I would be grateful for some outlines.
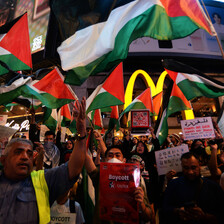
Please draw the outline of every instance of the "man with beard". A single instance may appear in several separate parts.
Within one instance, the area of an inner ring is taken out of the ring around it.
[[[199,162],[196,158],[192,153],[189,152],[182,155],[181,161],[183,176],[173,180],[169,183],[165,192],[163,207],[165,218],[167,224],[183,224],[210,224],[223,223],[224,203],[223,204],[224,197],[224,193],[218,184],[208,179],[201,177],[200,173],[200,169]]]

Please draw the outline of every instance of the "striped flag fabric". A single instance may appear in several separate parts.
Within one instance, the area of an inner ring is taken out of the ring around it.
[[[87,114],[91,111],[93,110],[105,108],[116,105],[120,105],[124,104],[124,93],[123,72],[123,68],[122,63],[120,63],[109,76],[105,81],[105,82],[98,86],[97,87],[94,91],[88,98],[86,102],[86,112]]]
[[[1,61],[7,65],[10,69],[14,71],[27,70],[31,70],[32,68],[32,60],[31,55],[30,44],[28,24],[27,13],[25,13],[25,14],[10,22],[0,27],[0,61]],[[0,75],[7,73],[8,73],[8,69],[0,65]]]
[[[76,85],[81,85],[89,76],[112,68],[127,57],[129,46],[132,41],[140,37],[146,36],[160,40],[171,40],[185,37],[191,34],[196,30],[200,28],[204,29],[212,35],[216,35],[215,31],[211,23],[205,14],[198,0],[122,0],[118,1],[114,0],[102,0],[93,2],[86,0],[80,2],[71,0],[60,1],[52,0],[50,3],[51,10],[56,18],[59,27],[61,43],[57,50],[60,56],[62,67],[64,71],[68,71],[65,82]],[[68,8],[71,13],[66,13]]]
[[[155,115],[158,115],[160,110],[161,104],[162,103],[163,91],[154,96],[152,100],[153,100],[153,108]]]
[[[63,75],[61,74],[58,68],[55,68],[43,78],[40,81],[36,80],[29,84],[27,84],[23,90],[23,96],[27,96],[28,98],[31,94],[35,98],[39,99],[46,107],[54,109],[59,108],[64,105],[74,101],[77,100],[77,97],[69,85],[65,84]]]
[[[48,108],[54,109],[62,107],[64,105],[74,101],[78,98],[73,91],[70,86],[64,83],[64,77],[57,68],[55,68],[43,78],[41,80],[37,80],[31,81],[31,78],[29,77],[26,78],[22,77],[16,80],[9,86],[0,86],[0,104],[11,103],[13,99],[19,96],[22,96],[26,98],[30,98],[39,99],[42,103],[44,105]]]
[[[58,121],[58,114],[57,109],[54,109],[48,108],[46,106],[43,118],[43,125],[44,125],[50,130],[54,132],[55,132],[57,127]]]
[[[91,113],[93,113],[92,117],[93,116],[92,122],[94,126],[94,129],[103,129],[103,123],[101,114],[101,110],[99,109],[97,109]]]
[[[196,97],[204,96],[210,98],[215,98],[224,95],[224,85],[223,83],[208,76],[193,68],[182,63],[170,60],[166,60],[165,59],[164,64],[165,69],[170,77],[177,85],[181,90],[187,99],[190,100]]]
[[[169,100],[167,107],[163,110],[159,125],[157,130],[156,135],[159,141],[160,145],[162,145],[166,138],[168,134],[168,117],[173,114],[179,111],[188,110],[192,108],[190,103],[186,98],[175,82],[173,85],[173,86]]]
[[[1,86],[0,87],[0,105],[4,105],[10,103],[11,103],[15,100],[14,99],[22,95],[23,93],[23,89],[26,84],[31,83],[31,77],[21,77],[17,79],[8,86],[7,85]]]
[[[60,115],[61,119],[60,117],[61,123],[61,127],[66,127],[67,125],[71,120],[71,113],[70,109],[69,104],[65,104],[67,105],[62,106],[60,110]]]
[[[152,115],[154,113],[152,97],[151,93],[151,89],[149,88],[148,88],[144,91],[132,101],[130,105],[120,114],[120,118],[126,113],[134,109],[148,109]]]

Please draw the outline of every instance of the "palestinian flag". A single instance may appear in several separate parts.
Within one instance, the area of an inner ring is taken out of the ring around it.
[[[168,134],[168,121],[167,121],[169,116],[179,111],[187,110],[191,109],[191,105],[189,101],[186,98],[178,86],[174,83],[168,104],[167,108],[165,108],[162,114],[162,118],[161,116],[159,127],[158,127],[156,135],[159,140],[160,144],[161,145],[162,145],[166,138]]]
[[[64,105],[74,101],[78,98],[77,97],[73,91],[70,86],[64,83],[64,78],[63,76],[57,68],[53,70],[40,80],[36,80],[31,83],[24,86],[22,94],[25,97],[29,97],[33,96],[35,98],[40,100],[46,107],[51,108],[53,109],[62,107]]]
[[[83,185],[83,200],[84,198],[83,205],[83,211],[85,218],[86,223],[92,223],[93,221],[94,214],[95,202],[95,189],[93,185],[93,183],[86,170],[85,167],[84,167],[82,171],[83,181],[82,179]],[[91,152],[88,150],[89,155]],[[88,149],[88,147],[86,148]]]
[[[89,97],[86,102],[86,107],[87,109],[86,111],[87,115],[90,111],[94,110],[108,107],[116,105],[120,105],[124,104],[124,89],[123,76],[123,72],[122,63],[120,63],[110,75],[103,84],[99,85]]]
[[[91,75],[110,69],[126,58],[128,53],[129,46],[132,41],[140,37],[146,36],[160,40],[171,40],[185,37],[191,34],[196,30],[200,28],[204,29],[212,35],[216,35],[213,26],[206,16],[198,0],[123,0],[117,1],[115,0],[97,1],[92,2],[87,0],[73,2],[73,0],[58,1],[54,0],[49,2],[51,9],[58,22],[62,42],[57,50],[60,56],[62,67],[64,71],[69,71],[66,77],[66,82],[75,85],[79,85]],[[70,13],[66,13],[69,7]],[[48,42],[53,42],[50,38]]]
[[[162,101],[163,93],[164,92],[161,92],[159,93],[153,97],[153,106],[154,114],[157,115],[159,114],[160,109]]]
[[[109,122],[108,130],[113,130],[116,125],[116,131],[118,131],[120,127],[119,120],[118,121],[119,117],[119,113],[118,106],[111,106],[112,109]]]
[[[153,108],[153,104],[152,99],[151,92],[150,88],[147,88],[146,90],[133,100],[131,104],[120,114],[120,118],[126,113],[134,109],[146,109],[150,110],[150,111],[152,115],[154,111]]]
[[[13,102],[15,98],[19,97],[23,93],[23,89],[26,85],[26,84],[30,83],[32,79],[29,77],[20,77],[20,78],[11,83],[9,86],[0,86],[0,105],[11,103]]]
[[[43,125],[47,126],[48,129],[54,132],[55,132],[57,127],[58,121],[58,114],[57,109],[46,108],[44,113],[43,120]]]
[[[71,113],[70,109],[69,104],[65,104],[67,105],[62,106],[60,110],[61,127],[66,127],[69,121],[70,122],[71,120]]]
[[[102,120],[101,111],[100,109],[96,109],[96,110],[92,112],[92,116],[93,116],[92,122],[94,126],[94,129],[103,129],[103,124]]]
[[[174,62],[171,60],[167,60],[164,62],[164,66],[168,74],[172,80],[176,83],[183,93],[188,100],[190,100],[196,97],[204,96],[210,98],[215,98],[224,95],[224,85],[223,83],[212,78],[202,73],[191,67],[184,64],[178,62]]]
[[[28,26],[27,13],[25,13],[25,14],[9,23],[6,24],[1,27],[0,28],[0,60],[8,66],[10,70],[16,71],[23,70],[28,70],[32,69],[32,62],[30,46],[29,33]],[[0,75],[10,72],[6,68],[0,65]]]

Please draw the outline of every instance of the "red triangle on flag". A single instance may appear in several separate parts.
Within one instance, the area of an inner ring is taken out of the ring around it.
[[[62,107],[61,108],[61,114],[62,116],[67,118],[67,119],[71,120],[71,114],[69,106],[69,104],[67,104]]]
[[[191,104],[190,103],[186,98],[183,93],[177,85],[176,83],[173,84],[173,88],[171,94],[171,96],[169,97],[175,96],[180,98],[188,108],[191,108]]]
[[[94,114],[93,123],[94,125],[99,127],[102,128],[103,128],[102,119],[101,114],[101,110],[100,109],[96,109]]]
[[[154,96],[153,99],[153,104],[154,112],[157,116],[159,113],[159,111],[161,106],[163,93],[161,90],[161,92]]]
[[[144,92],[137,97],[137,99],[141,101],[145,106],[146,108],[150,110],[151,113],[154,113],[153,106],[152,98],[151,93],[151,89],[149,88],[147,88]]]
[[[27,13],[25,13],[14,25],[7,33],[3,38],[0,43],[0,47],[1,47],[8,51],[20,60],[31,68],[32,68],[32,62],[30,46],[29,32],[28,25]]]
[[[40,91],[46,92],[59,99],[69,99],[76,100],[76,99],[72,90],[70,90],[70,87],[64,83],[64,78],[59,72],[57,68],[56,68],[49,73],[43,78],[38,82],[33,85],[36,88]]]
[[[113,118],[118,119],[119,117],[118,106],[111,106],[112,109],[110,117]]]
[[[121,101],[124,102],[124,91],[123,74],[123,66],[121,62],[114,70],[110,75],[105,82],[102,87],[103,88],[109,93],[117,98]]]

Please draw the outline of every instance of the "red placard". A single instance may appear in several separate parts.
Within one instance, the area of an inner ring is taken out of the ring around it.
[[[115,163],[101,163],[100,166],[100,218],[103,220],[107,220],[120,222],[134,224],[139,222],[139,213],[138,204],[134,198],[134,193],[135,189],[139,186],[140,180],[140,172],[139,165],[135,164]]]
[[[149,128],[150,124],[150,114],[149,116],[150,111],[148,110],[131,110],[131,127],[134,128]]]

